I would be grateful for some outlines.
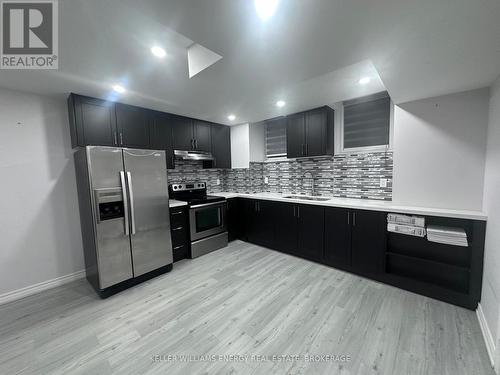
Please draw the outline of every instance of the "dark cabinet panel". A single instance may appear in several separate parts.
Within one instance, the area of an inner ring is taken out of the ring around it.
[[[245,203],[243,199],[239,198],[232,198],[227,200],[227,225],[229,240],[230,241],[237,239],[246,240],[245,227]]]
[[[274,217],[274,206],[273,202],[256,200],[247,200],[245,209],[247,217],[246,229],[247,233],[247,238],[249,242],[266,247],[273,248],[274,244],[275,222]]]
[[[116,113],[118,137],[119,145],[124,147],[143,148],[150,148],[150,111],[142,108],[118,103],[116,105]]]
[[[72,147],[92,145],[113,146],[118,146],[118,141],[116,127],[116,123],[115,104],[112,102],[71,94],[68,100],[68,105],[72,139]]]
[[[338,208],[325,208],[325,241],[324,258],[326,263],[330,265],[342,267],[351,265],[351,213],[348,209]]]
[[[351,257],[352,267],[362,272],[366,272],[371,274],[382,273],[384,268],[384,257],[387,240],[386,221],[386,214],[382,212],[358,210],[352,210],[352,228]]]
[[[327,106],[287,116],[287,158],[312,156],[333,155],[333,140],[334,110]]]
[[[172,138],[171,117],[169,114],[160,112],[152,112],[151,117],[151,148],[159,150],[165,150],[166,154],[167,168],[172,169],[175,167],[174,160]]]
[[[211,134],[212,154],[214,158],[212,165],[215,168],[231,168],[231,155],[230,134],[230,130],[229,126],[222,125],[212,124]]]
[[[297,255],[297,243],[298,223],[296,213],[297,209],[295,204],[281,203],[277,203],[275,210],[275,249],[290,254]]]
[[[171,232],[172,244],[173,258],[174,262],[178,261],[182,259],[188,258],[190,250],[189,227],[188,216],[188,212],[186,207],[176,207],[170,209],[170,220]]]
[[[305,117],[304,113],[299,113],[287,117],[287,157],[290,158],[300,157],[305,155]]]
[[[194,150],[201,151],[210,152],[212,151],[211,140],[211,124],[204,121],[194,120],[193,123],[194,145]]]
[[[320,108],[306,112],[306,118],[305,122],[306,126],[306,156],[318,156],[327,154],[326,153],[327,119],[327,113],[325,108]]]
[[[189,118],[178,116],[172,116],[171,122],[172,130],[172,141],[174,150],[193,150],[194,148],[193,120]]]
[[[298,223],[298,231],[297,250],[299,255],[305,258],[314,260],[321,261],[323,257],[324,243],[324,207],[299,204],[296,206]]]

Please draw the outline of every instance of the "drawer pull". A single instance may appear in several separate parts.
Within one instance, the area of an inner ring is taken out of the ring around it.
[[[177,250],[184,247],[186,245],[179,245],[181,246],[177,246],[173,248],[173,250]]]
[[[183,214],[183,211],[180,211],[176,212],[171,212],[171,215],[178,215]]]
[[[178,226],[180,227],[172,228],[172,231],[176,231],[180,230],[184,228],[183,226]]]

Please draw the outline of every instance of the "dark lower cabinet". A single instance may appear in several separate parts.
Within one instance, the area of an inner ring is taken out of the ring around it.
[[[297,252],[299,256],[316,261],[322,261],[324,245],[324,208],[319,206],[306,205],[302,204],[298,204],[296,207],[296,212],[298,224],[297,239]]]
[[[326,263],[332,266],[343,268],[347,267],[351,265],[351,214],[350,210],[342,208],[333,208],[327,207],[325,210],[325,237],[324,258]]]
[[[188,211],[187,206],[181,206],[181,207],[170,208],[170,219],[171,233],[173,257],[174,262],[178,261],[182,259],[188,258],[190,250],[189,225],[188,218]]]
[[[150,148],[150,111],[143,108],[117,103],[116,106],[116,119],[119,145],[123,147],[140,148],[145,149]]]
[[[275,219],[274,211],[275,203],[270,201],[252,200],[245,200],[246,226],[246,237],[249,242],[266,247],[273,248],[275,241]]]
[[[359,210],[351,210],[352,221],[351,258],[351,266],[359,272],[373,274],[382,274],[384,271],[384,259],[387,242],[387,214],[383,212]]]
[[[243,202],[231,215],[246,218],[246,225],[241,225],[242,231],[241,238],[250,242],[286,253],[319,262],[401,288],[464,307],[475,310],[480,299],[481,293],[486,222],[472,220],[425,216],[427,224],[462,228],[466,231],[469,243],[469,247],[460,247],[431,242],[424,238],[387,232],[387,213],[383,212],[266,201],[242,198]],[[238,233],[236,228],[231,232]]]
[[[288,254],[297,255],[298,223],[296,215],[296,205],[288,203],[277,203],[275,209],[275,249]]]
[[[241,198],[231,198],[227,200],[227,212],[226,219],[228,232],[229,242],[237,239],[245,240],[245,201]]]

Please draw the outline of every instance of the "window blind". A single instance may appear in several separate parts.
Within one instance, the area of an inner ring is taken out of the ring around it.
[[[286,156],[287,154],[286,121],[285,117],[266,121],[266,154],[268,158]]]
[[[390,127],[390,98],[387,92],[384,92],[349,101],[343,102],[344,110],[344,149],[385,145],[389,145]]]

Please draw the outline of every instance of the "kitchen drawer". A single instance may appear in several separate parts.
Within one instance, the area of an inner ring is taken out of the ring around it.
[[[186,226],[187,224],[187,211],[184,209],[172,209],[171,208],[170,213],[171,229],[176,228],[180,226]]]
[[[174,262],[176,262],[180,260],[185,259],[188,257],[188,246],[186,243],[175,246],[173,246],[173,258]]]
[[[174,247],[181,244],[188,242],[188,238],[187,231],[185,230],[180,230],[178,231],[171,231],[172,244]]]

